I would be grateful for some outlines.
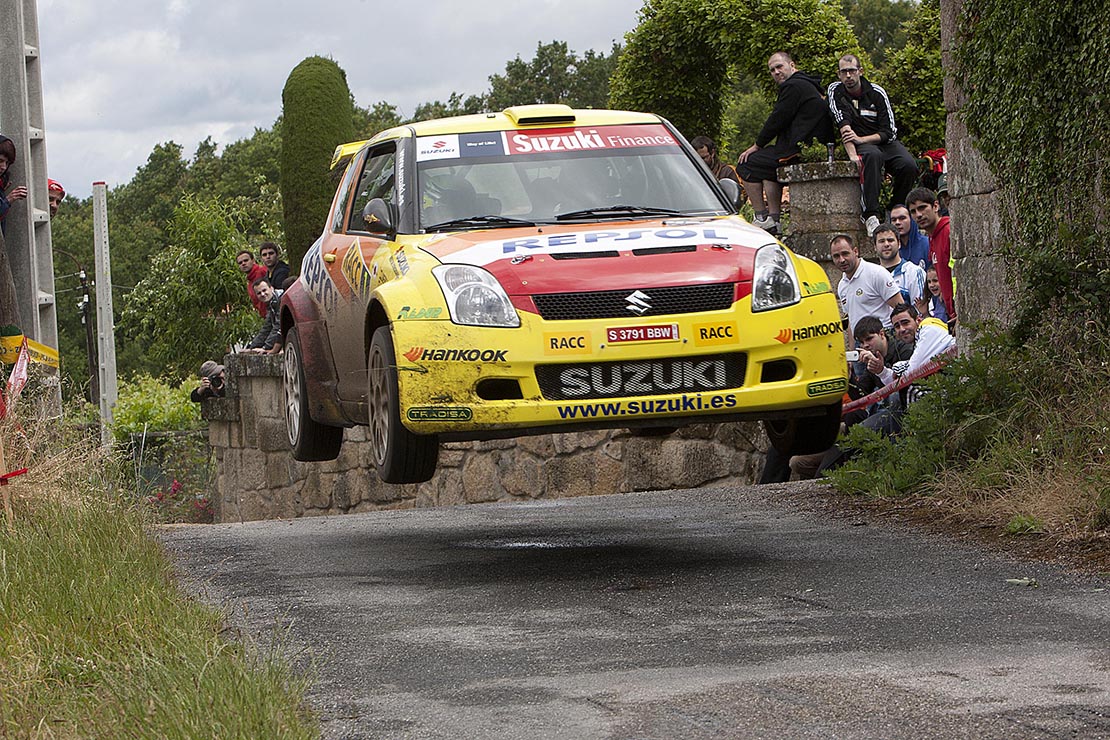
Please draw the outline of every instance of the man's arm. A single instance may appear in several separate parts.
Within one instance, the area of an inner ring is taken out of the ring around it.
[[[778,96],[773,109],[756,138],[756,145],[760,148],[766,147],[774,139],[789,131],[790,126],[797,112],[799,104],[799,92],[789,80],[783,84],[779,86]]]
[[[880,86],[873,83],[871,84],[873,100],[879,103],[876,107],[877,117],[875,124],[879,129],[879,133],[873,135],[876,139],[875,143],[884,144],[896,138],[896,129],[893,111],[889,98],[884,89]]]

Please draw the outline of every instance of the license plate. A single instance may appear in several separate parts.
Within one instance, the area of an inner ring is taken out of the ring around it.
[[[664,325],[650,325],[610,328],[605,331],[608,343],[675,341],[679,341],[679,329],[677,324],[668,324]]]
[[[609,398],[706,392],[742,387],[746,363],[744,354],[730,354],[698,357],[583,364],[544,365],[537,367],[537,379],[544,397],[551,400],[570,400],[590,398]]]

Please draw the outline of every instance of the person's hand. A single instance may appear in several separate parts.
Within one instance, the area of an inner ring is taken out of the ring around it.
[[[915,302],[915,308],[920,316],[924,317],[929,315],[929,302],[927,298],[923,296]]]
[[[750,155],[754,153],[761,148],[754,144],[752,146],[742,152],[741,153],[738,158],[738,163],[743,163],[747,160]]]
[[[6,196],[9,202],[13,202],[24,199],[26,198],[28,192],[26,186],[17,186],[10,191]]]
[[[200,387],[202,391],[211,389],[211,380],[207,377],[203,377],[200,381]]]
[[[860,143],[860,138],[849,125],[846,124],[840,127],[840,133],[843,141],[847,144],[855,144]]]
[[[870,352],[867,364],[868,370],[876,376],[881,374],[885,366],[883,358]]]

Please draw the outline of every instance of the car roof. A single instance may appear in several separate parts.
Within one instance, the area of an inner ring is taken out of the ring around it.
[[[391,139],[489,131],[520,130],[541,127],[617,125],[649,123],[659,123],[662,119],[654,114],[613,110],[575,109],[559,104],[539,104],[509,107],[498,113],[484,113],[409,123],[380,132],[370,139],[339,145],[334,152],[331,167],[333,169],[345,163],[367,145]]]

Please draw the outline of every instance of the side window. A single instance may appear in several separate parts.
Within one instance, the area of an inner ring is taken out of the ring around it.
[[[371,199],[380,198],[388,202],[395,202],[395,169],[396,155],[392,145],[389,149],[370,153],[362,170],[354,195],[354,199],[347,225],[347,232],[365,232],[360,219],[362,210]]]
[[[346,207],[350,199],[351,193],[351,185],[356,169],[353,163],[348,165],[340,189],[340,193],[332,223],[332,231],[336,233],[342,233],[346,215]]]

